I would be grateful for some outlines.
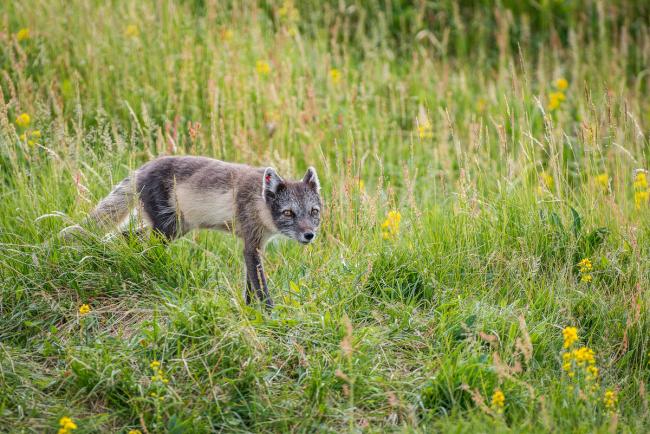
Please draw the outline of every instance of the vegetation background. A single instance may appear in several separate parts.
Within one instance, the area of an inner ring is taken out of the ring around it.
[[[288,431],[645,432],[649,430],[648,392],[650,339],[648,158],[650,147],[650,2],[628,0],[442,1],[366,0],[290,1],[146,0],[142,1],[38,0],[0,3],[0,430],[15,432],[284,432]],[[81,243],[66,245],[55,239],[56,232],[78,220],[132,169],[157,155],[199,153],[220,159],[275,166],[286,176],[299,176],[309,164],[318,168],[327,210],[319,240],[307,248],[283,240],[269,246],[265,262],[277,308],[270,314],[242,302],[244,282],[240,243],[228,234],[197,232],[167,247],[156,240],[119,239],[105,243],[100,233]]]

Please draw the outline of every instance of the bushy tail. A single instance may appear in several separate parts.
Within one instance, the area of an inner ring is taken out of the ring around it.
[[[60,236],[66,240],[72,239],[81,232],[83,232],[85,227],[92,226],[96,226],[102,229],[106,229],[119,223],[125,219],[134,205],[135,194],[135,190],[131,177],[127,177],[116,186],[114,188],[109,195],[104,198],[90,213],[86,219],[80,225],[76,225],[65,228],[60,232]]]
[[[133,205],[133,200],[135,192],[131,182],[131,178],[127,177],[116,186],[107,197],[104,198],[91,212],[86,220],[87,221],[102,227],[105,227],[117,224],[126,218]]]

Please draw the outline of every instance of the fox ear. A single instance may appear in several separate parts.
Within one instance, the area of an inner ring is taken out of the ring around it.
[[[309,167],[303,179],[303,182],[307,184],[312,188],[316,190],[317,192],[320,191],[320,185],[318,177],[316,171],[313,167]]]
[[[273,195],[277,193],[279,189],[283,186],[283,180],[273,168],[267,167],[264,172],[263,178],[263,182],[262,197],[265,198],[269,194]]]

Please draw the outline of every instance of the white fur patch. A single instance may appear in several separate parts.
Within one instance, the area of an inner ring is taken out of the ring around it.
[[[183,220],[186,225],[188,230],[199,228],[211,228],[218,227],[233,221],[235,214],[235,200],[233,191],[213,190],[200,190],[190,185],[184,184],[179,184],[175,190],[175,198]]]
[[[267,206],[263,200],[258,200],[256,206],[258,211],[258,215],[262,223],[266,228],[266,229],[269,234],[274,234],[278,232],[277,228],[274,222],[270,211]]]

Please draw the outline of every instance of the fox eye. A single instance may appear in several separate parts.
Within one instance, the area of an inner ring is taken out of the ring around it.
[[[318,208],[313,208],[311,211],[311,215],[312,217],[316,217],[318,216],[320,211],[319,210]]]
[[[288,210],[288,209],[283,211],[283,215],[287,217],[292,217],[294,216],[294,212],[292,210]]]

